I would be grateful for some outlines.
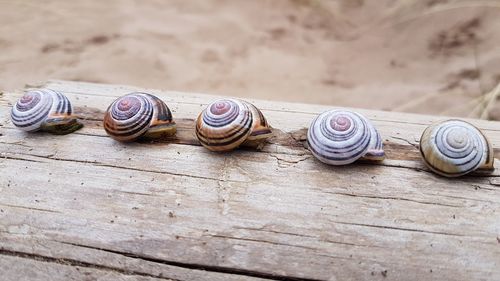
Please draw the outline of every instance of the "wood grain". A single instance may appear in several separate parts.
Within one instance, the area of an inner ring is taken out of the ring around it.
[[[491,174],[478,173],[457,179],[445,179],[432,174],[421,162],[417,147],[420,134],[427,125],[442,118],[403,113],[357,110],[373,120],[383,137],[388,159],[379,164],[359,163],[343,167],[331,167],[316,161],[304,146],[306,128],[314,116],[330,107],[315,105],[253,101],[267,117],[276,135],[261,151],[239,150],[226,154],[212,153],[201,147],[194,136],[193,121],[204,106],[217,97],[201,94],[139,89],[134,87],[61,81],[52,81],[39,85],[64,92],[74,104],[85,125],[81,131],[65,136],[22,132],[13,127],[8,118],[10,106],[23,92],[4,93],[0,99],[0,268],[7,269],[7,280],[44,280],[46,276],[61,280],[101,277],[105,280],[442,280],[500,280],[500,173],[497,169]],[[124,144],[114,141],[105,135],[101,123],[104,110],[118,96],[135,90],[152,92],[167,102],[179,126],[177,137],[159,141]],[[500,155],[500,122],[469,120],[483,130],[493,143],[496,157]]]

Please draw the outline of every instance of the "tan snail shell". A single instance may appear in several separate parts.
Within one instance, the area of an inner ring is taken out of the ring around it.
[[[171,136],[175,134],[176,130],[175,122],[173,121],[171,112],[165,103],[155,96],[147,93],[135,92],[121,97],[114,101],[108,108],[104,117],[104,128],[108,135],[116,140],[125,142],[137,140],[142,137],[152,139],[164,136]]]
[[[73,108],[67,97],[61,93],[50,89],[42,89],[29,91],[15,103],[11,111],[11,119],[13,124],[20,129],[26,131],[31,132],[41,130],[56,134],[69,134],[79,129],[84,126],[79,122],[74,114],[73,116]]]
[[[250,147],[259,148],[264,144],[266,139],[273,135],[270,127],[261,111],[252,104],[238,99],[220,99],[208,105],[206,109],[202,111],[198,117],[196,124],[196,134],[201,144],[208,149],[212,151],[229,151],[236,148],[241,145]]]
[[[460,120],[446,120],[448,121],[439,122],[427,127],[423,133],[420,140],[420,151],[426,165],[433,171],[443,176],[450,177],[456,177],[464,175],[478,169],[490,170],[494,169],[493,164],[493,149],[491,144],[480,130],[471,124]]]
[[[309,149],[317,159],[327,164],[334,165],[344,165],[352,163],[360,158],[368,160],[379,161],[384,159],[385,155],[380,135],[370,121],[358,113],[346,110],[331,110],[323,113],[316,117],[311,124],[307,134],[307,141]]]

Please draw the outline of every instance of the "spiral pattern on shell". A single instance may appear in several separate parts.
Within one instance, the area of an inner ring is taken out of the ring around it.
[[[372,124],[366,118],[359,114],[348,110],[331,110],[321,114],[314,119],[307,133],[307,143],[312,154],[322,162],[333,165],[342,165],[349,164],[363,157],[372,160],[382,160],[384,157],[383,147],[380,136]]]
[[[59,133],[68,133],[72,131],[69,127],[74,127],[73,129],[81,128],[81,124],[77,124],[76,118],[73,114],[73,108],[70,102],[66,96],[56,91],[50,89],[30,90],[21,98],[14,105],[11,112],[11,118],[12,122],[16,127],[29,132],[36,131],[41,129],[49,131],[54,130],[53,133],[58,133],[57,129],[63,130]]]
[[[420,142],[420,150],[426,164],[435,172],[443,176],[452,177],[460,176],[466,174],[486,165],[488,169],[493,168],[492,163],[492,149],[490,144],[484,135],[473,125],[461,120],[449,120],[429,126],[423,133]]]
[[[235,99],[220,99],[210,104],[199,116],[196,123],[196,134],[201,144],[210,150],[215,151],[229,151],[241,145],[246,145],[259,148],[272,133],[269,126],[263,114],[253,105],[247,102]]]
[[[134,141],[143,136],[147,137],[156,138],[165,135],[171,135],[175,134],[175,123],[172,119],[172,115],[170,110],[165,103],[155,96],[150,94],[138,92],[134,92],[121,97],[114,101],[107,109],[104,119],[104,130],[114,139],[120,141]]]

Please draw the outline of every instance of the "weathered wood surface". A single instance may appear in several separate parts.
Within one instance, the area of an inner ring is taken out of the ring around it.
[[[27,134],[15,129],[8,119],[10,105],[23,93],[5,93],[0,98],[0,270],[3,280],[263,280],[500,280],[500,171],[487,175],[478,174],[451,180],[436,176],[423,166],[416,147],[422,130],[431,122],[442,118],[418,115],[360,110],[374,121],[385,141],[388,159],[378,165],[356,164],[345,167],[330,167],[315,160],[304,147],[305,131],[313,117],[329,106],[254,101],[269,119],[277,135],[260,151],[239,150],[228,154],[211,153],[198,145],[193,132],[193,119],[214,96],[173,92],[152,91],[168,103],[179,125],[178,136],[168,141],[119,144],[106,136],[101,126],[102,112],[116,96],[138,89],[131,87],[60,81],[52,81],[42,85],[66,93],[84,120],[85,128],[71,135],[55,136],[43,133]],[[497,158],[500,154],[500,123],[472,120],[492,140]]]

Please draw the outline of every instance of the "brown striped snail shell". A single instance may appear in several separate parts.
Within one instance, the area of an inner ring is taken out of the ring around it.
[[[199,115],[196,124],[196,135],[203,146],[212,151],[229,151],[236,148],[241,145],[260,149],[265,143],[266,139],[272,136],[272,131],[262,112],[252,104],[238,99],[220,99],[208,105]]]
[[[493,149],[491,144],[480,130],[471,124],[467,122],[459,120],[448,120],[433,124],[425,129],[421,137],[420,142],[420,151],[426,165],[433,171],[440,175],[447,177],[456,177],[464,175],[478,169],[487,170],[493,170]]]
[[[108,108],[104,117],[104,128],[109,136],[118,141],[128,142],[136,140],[142,137],[152,139],[174,135],[176,131],[176,125],[172,118],[171,111],[165,103],[155,96],[147,93],[135,92],[121,97],[115,100]]]
[[[344,165],[349,164],[359,159],[363,159],[377,161],[383,160],[385,156],[380,135],[370,121],[358,113],[346,110],[331,110],[323,113],[316,117],[311,124],[307,134],[307,141],[309,149],[315,157],[326,164],[335,165]]]
[[[13,124],[20,129],[26,131],[31,132],[40,130],[49,132],[55,134],[69,134],[79,129],[84,126],[78,122],[77,118],[73,113],[73,108],[67,97],[61,93],[50,89],[40,89],[38,90],[32,90],[27,92],[16,102],[11,111],[11,119]]]

